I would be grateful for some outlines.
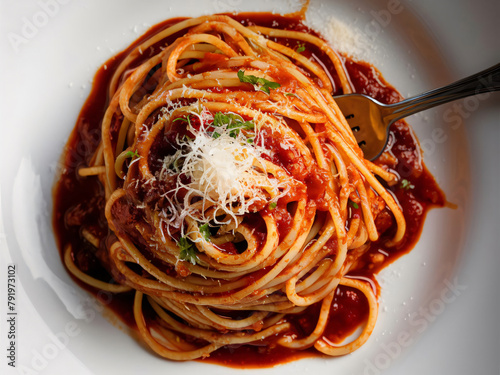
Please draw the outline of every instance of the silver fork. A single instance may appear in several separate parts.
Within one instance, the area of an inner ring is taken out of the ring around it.
[[[358,143],[363,151],[366,159],[375,160],[383,151],[388,141],[389,128],[392,123],[403,118],[438,105],[469,96],[487,92],[500,90],[500,64],[496,64],[490,68],[446,86],[407,99],[397,103],[386,105],[368,96],[361,94],[350,94],[333,97],[348,122]]]

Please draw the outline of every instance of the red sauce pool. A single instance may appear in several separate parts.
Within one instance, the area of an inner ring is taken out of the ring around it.
[[[68,143],[64,159],[65,168],[54,190],[54,208],[53,225],[61,254],[66,244],[72,244],[76,266],[91,275],[104,281],[111,278],[101,262],[106,263],[106,253],[104,245],[97,251],[83,239],[79,227],[83,224],[103,237],[110,236],[103,212],[104,202],[102,185],[96,179],[79,177],[77,172],[79,167],[87,164],[99,143],[101,121],[109,99],[107,92],[113,72],[126,54],[145,39],[181,19],[172,19],[156,25],[123,52],[113,57],[97,72],[91,93],[82,109]],[[401,204],[407,223],[407,231],[404,239],[398,246],[390,248],[384,244],[392,237],[395,228],[390,227],[362,258],[360,268],[352,274],[374,279],[373,275],[399,257],[410,251],[419,238],[426,214],[430,208],[445,205],[445,198],[434,179],[422,164],[419,146],[411,130],[403,120],[392,125],[389,148],[397,163],[393,168],[403,178],[407,180],[406,188],[399,185],[389,188]],[[266,367],[309,356],[321,356],[313,349],[298,352],[268,343],[264,346],[233,346],[219,349],[208,358],[201,361],[236,367]],[[364,322],[367,316],[367,304],[365,296],[353,289],[340,286],[331,307],[331,317],[325,335],[331,341],[339,341],[353,332]],[[357,92],[368,94],[383,102],[395,102],[401,99],[400,94],[382,78],[377,70],[368,64],[343,58],[348,72]],[[233,17],[246,25],[252,24],[311,32],[317,34],[303,26],[298,18],[288,18],[270,14],[241,14]],[[132,329],[136,328],[132,313],[133,293],[128,293],[99,298]],[[313,305],[303,313],[291,317],[292,331],[299,336],[304,336],[313,331],[319,309],[319,305]],[[315,47],[306,43],[303,54],[308,57],[317,56],[329,70],[335,82],[335,95],[342,94],[338,78],[332,65],[323,53]],[[141,57],[146,60],[159,49],[157,45]],[[98,291],[76,280],[81,286],[96,296]],[[294,47],[292,41],[282,38],[275,41]],[[384,259],[375,264],[371,261],[376,256],[380,259],[381,253]],[[141,58],[137,58],[130,68],[141,64]],[[82,214],[85,213],[85,222],[81,222]],[[169,40],[177,38],[179,34],[174,34]]]

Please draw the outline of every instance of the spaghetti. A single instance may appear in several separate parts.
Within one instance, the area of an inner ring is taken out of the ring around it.
[[[373,330],[377,317],[377,293],[368,282],[348,276],[382,233],[392,224],[393,234],[386,246],[395,246],[403,240],[407,229],[403,212],[387,187],[398,183],[398,177],[382,165],[366,161],[346,121],[331,96],[337,84],[345,94],[354,90],[342,58],[320,38],[306,32],[243,24],[224,14],[175,21],[145,38],[115,65],[108,87],[109,102],[100,122],[101,136],[91,160],[77,171],[81,179],[95,179],[102,186],[103,212],[109,233],[104,233],[83,219],[76,224],[97,258],[112,277],[111,283],[82,271],[77,265],[72,244],[64,246],[64,261],[70,273],[89,286],[114,293],[134,293],[133,315],[140,336],[158,355],[175,361],[207,357],[222,346],[271,344],[298,350],[310,348],[331,356],[348,354],[364,344]],[[331,315],[331,306],[340,285],[357,291],[367,301],[367,317],[361,333],[350,343],[333,343],[323,336]],[[302,336],[293,331],[290,319],[313,305],[320,307],[313,330]],[[300,53],[307,45],[323,51],[335,69],[338,84],[320,64]]]

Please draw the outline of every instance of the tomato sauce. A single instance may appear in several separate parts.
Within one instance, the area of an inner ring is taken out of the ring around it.
[[[106,244],[114,235],[109,231],[104,214],[104,188],[96,178],[82,178],[78,176],[78,167],[87,165],[99,143],[101,121],[110,98],[107,94],[113,72],[129,51],[153,34],[183,19],[179,18],[163,22],[153,27],[123,52],[110,59],[96,74],[91,94],[83,107],[69,140],[64,159],[65,168],[54,190],[54,211],[53,224],[60,250],[67,244],[72,244],[75,264],[83,271],[101,280],[110,280],[110,275],[103,264],[107,265]],[[400,175],[407,182],[388,188],[401,204],[407,224],[407,231],[403,241],[395,247],[387,247],[386,243],[391,239],[396,228],[389,212],[382,212],[377,218],[377,226],[389,227],[363,256],[357,269],[353,274],[374,279],[375,274],[394,260],[411,250],[420,235],[426,214],[431,207],[445,205],[445,198],[435,181],[422,163],[419,146],[411,130],[404,121],[398,121],[391,128],[388,149],[391,158],[376,162],[386,165]],[[232,346],[221,348],[202,361],[236,367],[266,367],[308,356],[321,356],[313,349],[299,351],[284,348],[271,342],[266,342],[261,346]],[[353,332],[366,320],[368,305],[365,296],[352,288],[339,286],[331,307],[330,319],[324,337],[333,342],[338,342]],[[365,93],[385,103],[398,102],[402,97],[393,87],[386,83],[375,68],[368,64],[342,57],[356,92]],[[300,23],[300,19],[283,17],[273,14],[244,14],[231,16],[245,25],[258,25],[316,33]],[[110,298],[103,298],[92,288],[74,279],[77,283],[98,297],[130,327],[136,329],[132,313],[133,293],[115,294]],[[316,304],[306,309],[303,313],[286,317],[293,327],[290,333],[303,338],[314,330],[320,306]],[[315,46],[305,43],[303,55],[310,58],[314,56],[323,62],[334,80],[334,95],[342,94],[338,77],[329,59]],[[316,196],[321,197],[323,190],[321,173],[302,177],[308,188]],[[279,226],[280,237],[284,237],[290,228],[290,217],[285,206],[277,206],[275,213],[284,217]],[[101,247],[96,250],[84,240],[80,228],[83,224],[97,237],[101,239]],[[130,65],[131,69],[159,51],[159,45],[154,45]],[[292,171],[296,160],[283,157],[279,162]],[[296,42],[282,38],[273,38],[277,42],[296,48]],[[213,55],[208,63],[217,63],[219,55]],[[175,34],[168,38],[170,42],[176,39],[180,34]],[[264,231],[260,236],[264,240]],[[228,252],[238,251],[232,248]],[[253,221],[249,216],[247,222]]]

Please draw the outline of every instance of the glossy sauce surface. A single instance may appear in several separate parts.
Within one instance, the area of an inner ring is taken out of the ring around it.
[[[123,52],[110,59],[96,74],[92,91],[79,116],[74,130],[70,136],[64,158],[65,168],[54,191],[54,228],[61,252],[67,243],[72,245],[75,263],[81,270],[98,279],[109,281],[111,277],[107,271],[106,241],[114,235],[109,230],[103,213],[105,201],[103,188],[98,179],[78,177],[79,166],[86,166],[99,143],[101,120],[108,103],[108,87],[114,70],[127,53],[142,41],[181,19],[166,21],[155,26]],[[397,185],[389,187],[401,205],[407,222],[407,232],[403,241],[396,247],[387,247],[386,243],[393,235],[395,229],[389,211],[379,216],[377,227],[388,227],[377,242],[372,243],[369,251],[364,254],[352,276],[361,276],[374,280],[374,274],[394,260],[411,250],[420,235],[425,215],[431,207],[444,205],[445,199],[434,179],[422,164],[418,142],[405,122],[399,121],[392,126],[388,154],[377,161],[392,169],[408,182],[406,186]],[[314,349],[299,351],[284,348],[267,341],[261,346],[232,346],[219,349],[204,361],[237,367],[266,367],[307,356],[320,356]],[[324,336],[332,342],[339,342],[357,329],[367,318],[367,299],[358,291],[340,286],[337,291],[331,309],[330,320]],[[401,99],[399,93],[383,79],[375,68],[370,65],[343,57],[344,63],[356,91],[368,94],[383,102],[395,102]],[[246,14],[233,17],[246,25],[258,25],[316,33],[303,26],[298,19],[268,14]],[[313,305],[303,313],[286,318],[292,323],[292,333],[301,338],[313,331],[319,312],[319,305]],[[136,329],[132,313],[133,293],[125,293],[106,298],[107,305],[131,328]],[[304,56],[320,60],[329,70],[334,81],[335,95],[342,94],[337,74],[329,59],[316,47],[305,43]],[[101,247],[96,250],[82,238],[81,225],[90,228],[101,240]],[[274,215],[283,214],[279,230],[282,237],[288,232],[289,224],[286,208],[277,206]],[[312,188],[317,187],[319,197],[322,189],[322,177],[318,175],[305,182]],[[154,45],[141,59],[145,59],[159,51],[159,45]],[[274,41],[296,48],[289,40],[281,38]],[[84,288],[97,296],[97,291],[75,280]],[[131,64],[130,69],[142,63],[140,57]],[[180,34],[175,34],[167,40],[173,41]],[[234,252],[234,248],[228,248],[227,252]],[[352,214],[357,215],[354,208]]]

